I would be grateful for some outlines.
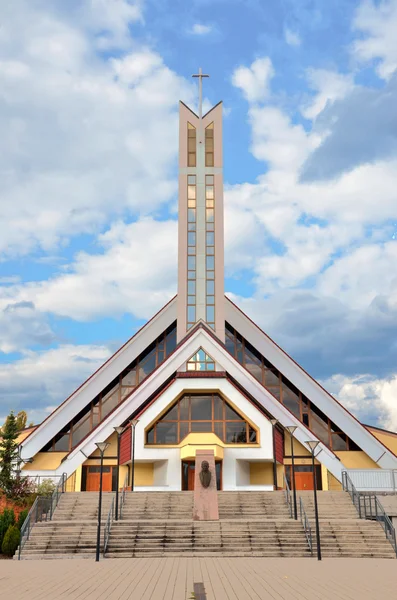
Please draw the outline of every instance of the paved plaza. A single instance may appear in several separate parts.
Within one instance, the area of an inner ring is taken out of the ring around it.
[[[24,561],[0,561],[0,587],[2,600],[40,600],[53,599],[84,600],[88,599],[101,600],[246,600],[288,599],[311,600],[345,600],[368,599],[379,600],[396,597],[397,575],[396,563],[392,560],[362,559],[327,559],[319,563],[314,559],[215,558],[170,558],[147,558],[107,560],[96,563],[91,559]]]

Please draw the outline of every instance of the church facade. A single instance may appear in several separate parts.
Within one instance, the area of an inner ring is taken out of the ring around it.
[[[225,490],[273,490],[291,483],[291,436],[287,428],[294,427],[293,442],[296,488],[313,489],[313,476],[308,441],[318,441],[315,462],[318,489],[341,489],[342,471],[349,469],[397,469],[396,438],[375,428],[365,427],[224,295],[222,103],[201,115],[201,72],[199,115],[181,102],[179,128],[179,183],[178,288],[176,296],[21,442],[21,456],[25,463],[24,472],[33,476],[56,477],[66,473],[68,491],[93,491],[99,488],[99,453],[96,442],[110,442],[104,457],[103,486],[108,492],[124,485],[137,491],[193,490],[195,477],[194,467],[197,450],[212,449],[215,457],[217,488]]]

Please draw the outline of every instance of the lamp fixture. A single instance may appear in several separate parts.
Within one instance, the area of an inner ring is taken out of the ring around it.
[[[312,453],[314,453],[315,449],[316,449],[320,442],[315,440],[310,440],[305,442],[309,447]]]
[[[292,435],[293,435],[295,431],[298,427],[293,425],[294,426],[290,425],[292,426],[286,426],[285,429]]]
[[[110,445],[108,442],[97,442],[96,445],[99,450],[102,455]]]

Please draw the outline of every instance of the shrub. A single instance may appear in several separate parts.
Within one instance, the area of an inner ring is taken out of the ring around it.
[[[50,479],[45,479],[37,486],[36,490],[38,495],[41,496],[47,497],[51,497],[56,487],[54,482]]]
[[[26,477],[17,476],[11,483],[10,491],[10,495],[17,503],[21,504],[25,504],[27,499],[33,493],[34,487],[33,483]]]
[[[23,524],[29,512],[28,509],[25,509],[21,511],[18,518],[17,526],[20,531],[21,529]]]
[[[10,557],[14,555],[19,545],[20,539],[20,531],[16,525],[10,525],[5,533],[1,548],[2,553]]]
[[[3,513],[0,516],[0,549],[2,544],[5,534],[10,526],[13,526],[15,523],[15,514],[13,510],[11,509],[4,509]]]

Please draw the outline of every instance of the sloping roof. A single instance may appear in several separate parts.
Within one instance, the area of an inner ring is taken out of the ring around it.
[[[264,356],[334,422],[376,462],[383,468],[397,468],[396,456],[346,409],[303,369],[233,303],[226,298],[226,320]],[[137,355],[176,319],[176,297],[160,311],[132,338],[125,344],[99,369],[66,400],[38,427],[23,441],[22,446],[26,451],[25,456],[33,456],[64,426],[90,401],[120,373],[131,360],[131,356]],[[228,353],[224,345],[205,324],[201,323],[192,329],[178,345],[175,351],[139,386],[133,390],[122,405],[118,405],[97,428],[88,434],[77,447],[72,450],[69,456],[73,457],[82,445],[89,445],[95,434],[109,423],[123,424],[120,418],[124,414],[124,422],[133,410],[137,411],[170,377],[180,365],[175,357],[184,354],[184,348],[188,348],[191,354],[184,358],[185,362],[201,346],[189,343],[198,331],[205,332],[205,338],[199,338],[207,343],[206,351],[216,360],[218,355],[221,365],[229,365],[235,379],[250,394],[253,376]],[[259,396],[266,398],[267,410],[276,417],[275,411],[287,411],[289,421],[297,419],[256,380],[252,395],[256,400]],[[303,431],[311,431],[298,421]],[[332,451],[327,447],[327,456],[333,455]],[[213,347],[217,356],[210,353]]]

